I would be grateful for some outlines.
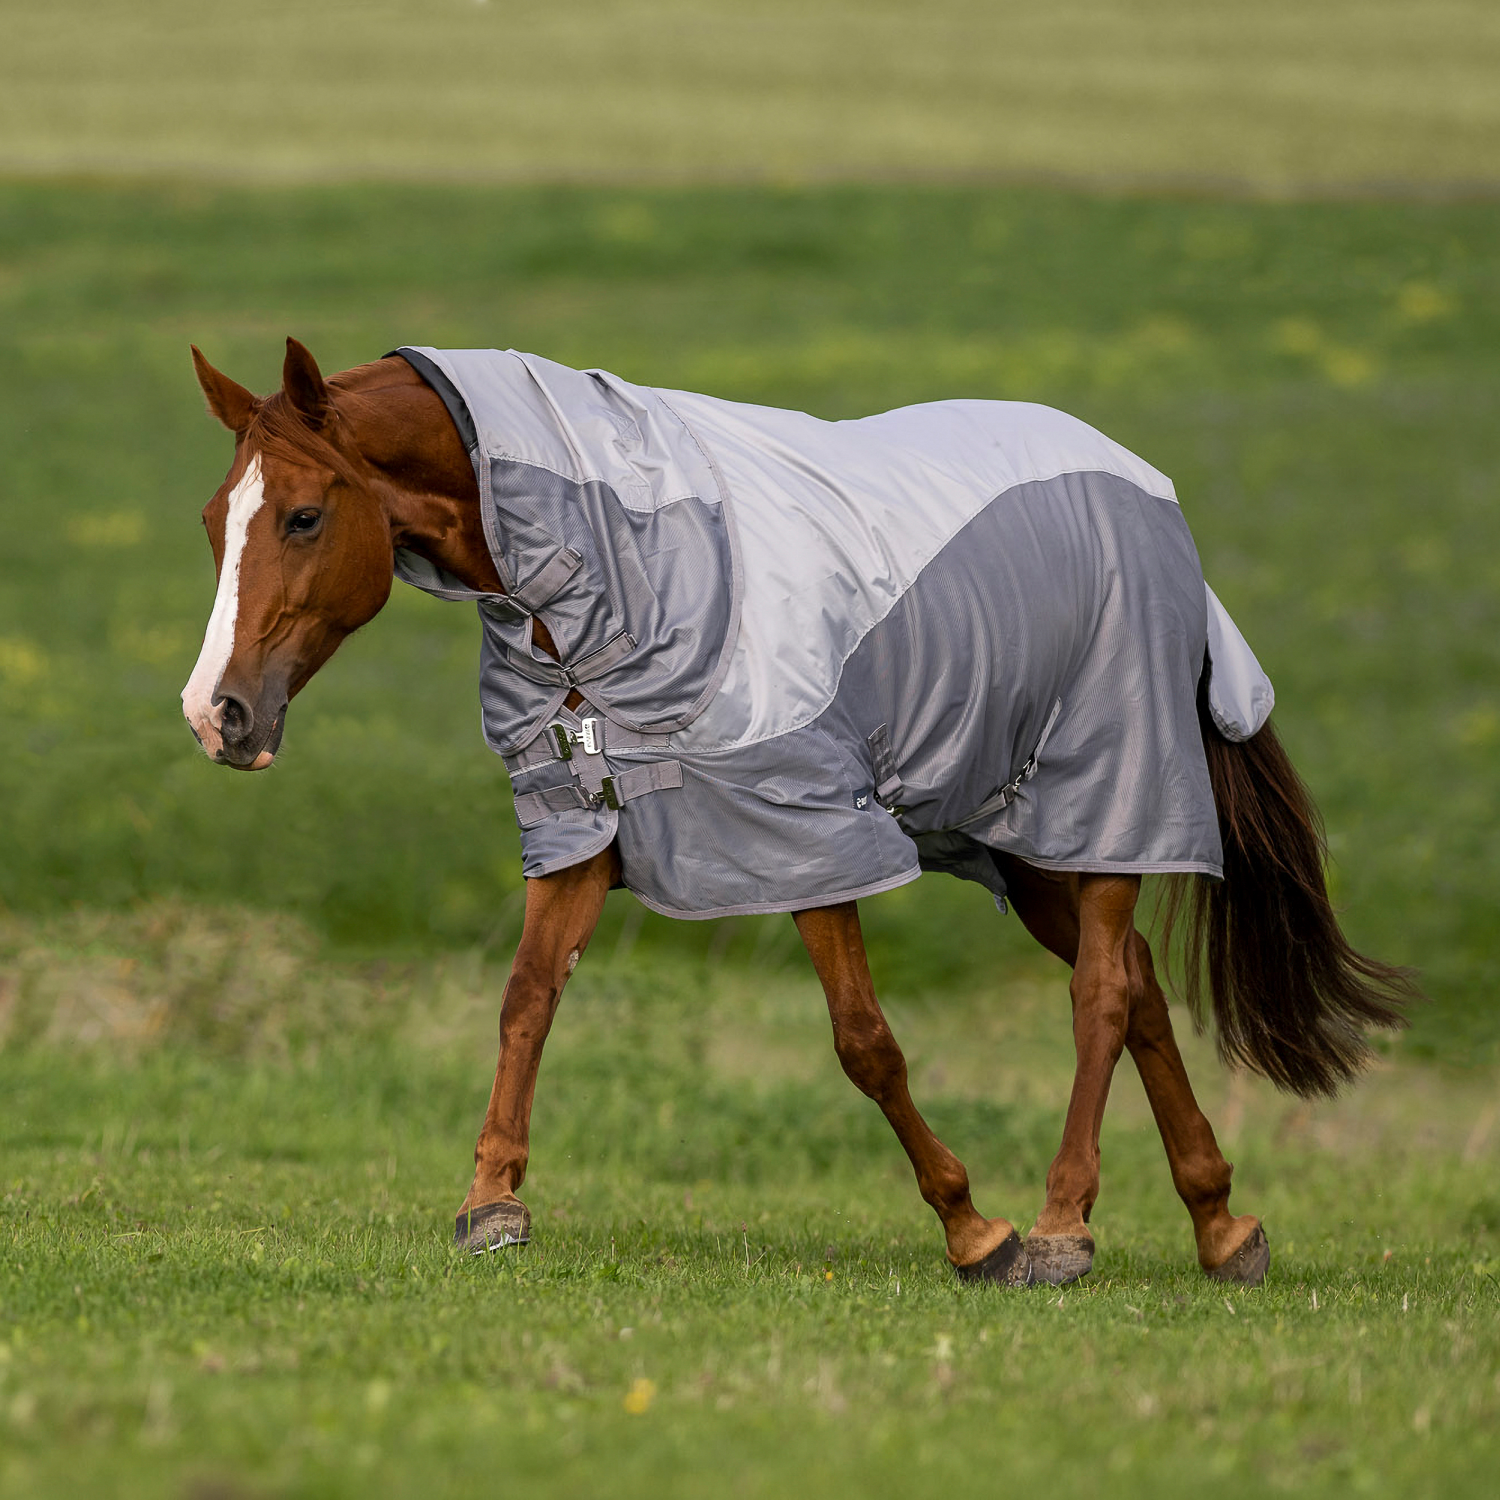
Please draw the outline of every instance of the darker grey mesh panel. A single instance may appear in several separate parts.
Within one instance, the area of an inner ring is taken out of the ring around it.
[[[517,587],[538,575],[562,545],[583,559],[566,583],[538,611],[568,668],[626,633],[635,644],[622,661],[588,687],[590,699],[622,723],[642,731],[673,727],[712,689],[732,617],[734,600],[732,552],[721,505],[690,499],[674,501],[645,512],[624,507],[609,486],[596,481],[576,482],[529,464],[494,458],[489,467],[497,540]],[[531,624],[485,612],[486,727],[493,746],[508,751],[535,732],[536,693],[524,686],[509,690],[504,679],[513,674],[505,646],[547,665],[547,658],[531,647]]]
[[[711,687],[729,622],[732,602],[732,563],[720,507],[677,501],[645,514],[620,507],[608,487],[596,482],[579,484],[532,466],[494,460],[490,468],[500,539],[514,582],[522,586],[542,571],[561,545],[580,555],[582,564],[539,612],[560,651],[563,667],[573,666],[626,633],[635,642],[625,659],[587,687],[590,700],[628,726],[646,731],[672,723]],[[507,754],[528,742],[567,695],[568,685],[537,684],[517,670],[511,652],[528,658],[550,673],[555,663],[532,644],[532,621],[480,605],[484,642],[481,663],[481,696],[486,737],[494,749]]]
[[[1018,487],[1002,496],[958,533],[846,662],[834,702],[818,722],[835,738],[858,747],[884,722],[901,779],[902,822],[913,834],[955,828],[973,840],[1062,868],[1196,869],[1218,874],[1223,856],[1194,704],[1206,630],[1205,601],[1195,548],[1178,508],[1112,475],[1074,474]],[[1058,701],[1061,705],[1031,779],[1021,782],[1008,806],[977,822],[964,821],[1025,767]]]

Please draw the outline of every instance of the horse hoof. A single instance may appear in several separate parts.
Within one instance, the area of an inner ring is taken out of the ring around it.
[[[1207,1276],[1217,1281],[1237,1283],[1252,1287],[1261,1285],[1269,1266],[1270,1258],[1269,1242],[1262,1226],[1257,1225],[1245,1242],[1218,1267],[1204,1268]]]
[[[1033,1279],[1032,1268],[1026,1248],[1017,1232],[1013,1230],[1009,1236],[978,1262],[968,1265],[956,1265],[954,1269],[960,1281],[967,1283],[984,1282],[1008,1286],[1025,1286]]]
[[[477,1256],[514,1245],[524,1245],[529,1242],[530,1218],[529,1210],[519,1201],[512,1198],[461,1212],[456,1218],[455,1245]]]
[[[1094,1240],[1085,1235],[1043,1235],[1032,1232],[1025,1241],[1025,1249],[1030,1258],[1035,1282],[1053,1285],[1065,1285],[1076,1281],[1091,1272],[1095,1248]]]

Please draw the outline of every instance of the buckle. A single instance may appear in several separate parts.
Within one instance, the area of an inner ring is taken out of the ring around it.
[[[596,717],[588,717],[580,721],[580,731],[573,731],[561,722],[555,722],[547,728],[556,745],[559,758],[565,761],[573,759],[573,746],[580,744],[586,754],[593,755],[602,753],[601,721]]]
[[[613,776],[607,775],[602,778],[601,785],[601,796],[606,806],[612,810],[618,810],[621,805],[615,787],[615,780]]]

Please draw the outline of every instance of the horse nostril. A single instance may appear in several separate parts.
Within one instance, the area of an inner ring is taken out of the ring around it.
[[[254,716],[250,706],[232,695],[222,694],[218,701],[221,707],[221,733],[225,744],[241,742],[250,735],[254,726]]]

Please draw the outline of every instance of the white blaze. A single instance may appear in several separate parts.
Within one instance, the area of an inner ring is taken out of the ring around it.
[[[259,456],[255,454],[228,498],[223,560],[216,596],[199,657],[181,696],[185,715],[210,756],[222,748],[222,707],[211,702],[233,650],[239,602],[240,569],[250,523],[265,501]]]

